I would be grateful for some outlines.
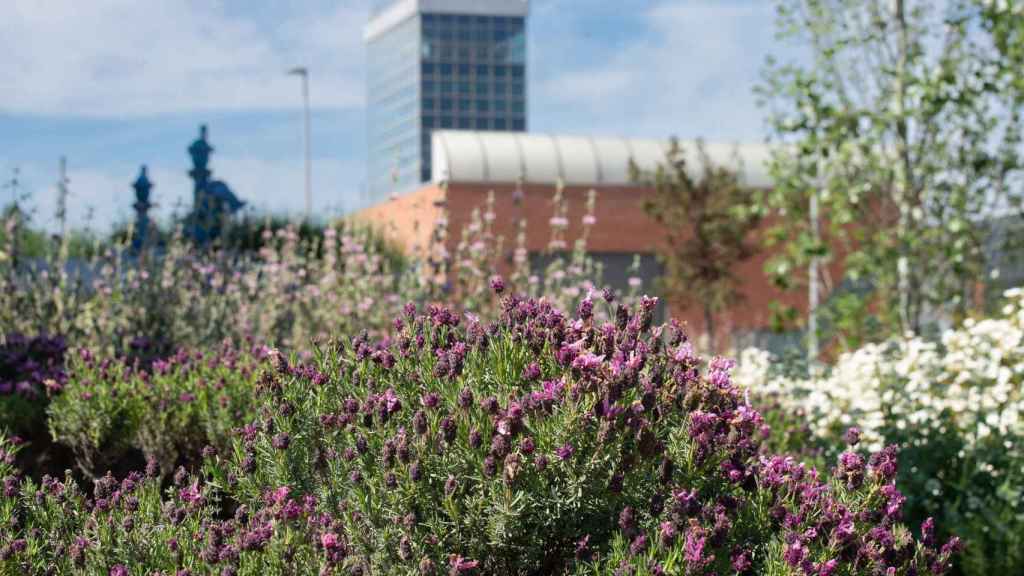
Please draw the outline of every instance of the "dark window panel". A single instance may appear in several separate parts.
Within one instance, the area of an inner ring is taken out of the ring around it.
[[[522,118],[515,118],[512,122],[512,126],[513,130],[520,131],[525,131],[525,120]]]
[[[502,118],[496,118],[494,121],[494,130],[506,130],[507,124],[506,119]]]

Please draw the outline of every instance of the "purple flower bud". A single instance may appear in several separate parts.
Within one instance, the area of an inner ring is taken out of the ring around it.
[[[570,459],[573,455],[575,450],[571,443],[567,443],[560,447],[556,450],[556,454],[561,461],[566,461]]]
[[[620,513],[618,524],[620,529],[626,534],[631,535],[636,528],[636,526],[633,507],[626,506]]]
[[[545,455],[541,454],[535,460],[535,466],[538,471],[542,472],[546,470],[548,464],[548,460]]]
[[[459,407],[463,409],[468,409],[472,405],[473,401],[473,394],[469,387],[464,387],[460,392],[458,396],[457,402]]]
[[[858,427],[851,427],[844,433],[844,439],[846,443],[852,447],[858,445],[860,441],[861,431]]]
[[[439,402],[439,394],[432,392],[426,394],[421,397],[421,402],[424,407],[430,409],[436,408]]]
[[[675,525],[670,521],[664,521],[659,526],[659,539],[661,546],[667,548],[671,546],[675,539],[677,533]]]
[[[642,533],[637,536],[633,540],[630,545],[630,554],[634,556],[640,555],[646,550],[647,546],[646,536]]]
[[[455,422],[451,417],[446,417],[441,420],[440,426],[442,434],[442,437],[446,443],[450,444],[455,440],[457,429]]]
[[[538,363],[533,362],[524,367],[522,378],[527,381],[530,382],[537,380],[541,375],[541,369]]]
[[[480,431],[474,428],[470,431],[469,438],[469,446],[473,449],[478,449],[482,444],[482,435]]]
[[[426,414],[421,410],[417,410],[413,418],[413,428],[417,435],[421,435],[426,434],[427,430],[427,423]]]
[[[605,301],[610,304],[615,302],[616,297],[614,291],[609,287],[605,287],[602,291],[602,296]]]
[[[282,432],[273,436],[271,443],[274,448],[280,450],[285,450],[289,447],[290,443],[290,436],[286,433]]]
[[[484,410],[486,412],[493,415],[498,413],[499,409],[499,406],[497,398],[493,396],[489,396],[481,401],[481,406]]]
[[[933,517],[928,517],[922,524],[921,528],[922,542],[926,547],[932,548],[935,544],[935,536],[934,538],[935,523]]]
[[[532,454],[535,450],[535,443],[532,437],[526,436],[520,443],[520,449],[522,453],[528,455]]]
[[[490,283],[491,288],[495,293],[499,295],[503,293],[506,287],[503,278],[496,275],[491,278]]]

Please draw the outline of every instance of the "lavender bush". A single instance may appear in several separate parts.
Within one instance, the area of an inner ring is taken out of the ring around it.
[[[491,199],[483,205],[467,229],[450,232],[463,235],[454,255],[445,249],[449,232],[446,215],[433,225],[432,245],[406,259],[396,259],[378,232],[345,222],[326,226],[321,235],[300,235],[300,227],[264,228],[257,250],[197,249],[177,230],[161,248],[133,253],[127,242],[130,234],[94,250],[89,258],[71,259],[68,239],[55,241],[38,259],[19,258],[14,234],[0,235],[0,333],[61,335],[71,346],[86,347],[99,356],[168,356],[181,347],[196,349],[218,346],[225,338],[240,347],[260,343],[297,351],[311,351],[313,341],[334,334],[354,334],[364,329],[380,337],[405,302],[451,301],[485,319],[494,319],[499,311],[488,296],[490,282],[508,259],[513,260],[513,273],[507,275],[509,289],[544,297],[570,310],[590,291],[602,289],[600,267],[586,254],[587,235],[595,223],[593,194],[583,219],[584,235],[571,245],[565,235],[567,204],[560,187],[554,191],[550,251],[554,258],[546,270],[531,269],[523,234],[517,236],[512,254],[504,251],[505,239],[491,231],[490,224],[496,217]]]
[[[249,354],[240,354],[227,343],[210,352],[181,350],[172,357],[154,362],[148,368],[135,363],[98,358],[83,348],[68,361],[66,388],[50,403],[48,424],[53,440],[71,449],[80,472],[94,480],[112,467],[116,468],[131,453],[156,463],[163,472],[170,473],[177,465],[198,463],[203,447],[225,448],[229,445],[231,430],[252,416],[256,375],[266,352],[258,346]]]
[[[586,296],[572,319],[545,301],[506,296],[493,323],[433,305],[422,313],[408,304],[389,337],[340,336],[319,346],[310,362],[272,350],[255,375],[255,417],[236,431],[228,447],[204,449],[202,469],[191,474],[183,468],[173,474],[173,484],[163,491],[154,461],[144,473],[98,478],[88,494],[71,479],[22,480],[10,465],[11,443],[2,443],[0,525],[0,568],[6,573],[219,574],[940,574],[946,571],[959,542],[935,543],[933,522],[924,522],[917,540],[899,521],[904,498],[894,486],[898,454],[890,447],[870,455],[849,447],[828,478],[788,457],[762,451],[765,422],[730,379],[731,362],[717,358],[705,364],[677,326],[651,327],[655,301],[646,298],[633,310]]]

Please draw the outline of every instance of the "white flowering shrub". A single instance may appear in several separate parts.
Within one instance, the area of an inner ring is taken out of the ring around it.
[[[787,407],[804,411],[816,433],[825,438],[856,423],[860,427],[862,442],[880,448],[886,439],[886,428],[913,429],[919,437],[956,431],[970,444],[993,435],[1003,437],[1024,434],[1024,289],[1014,289],[1005,294],[1007,301],[1001,317],[979,320],[968,319],[961,327],[946,331],[938,343],[911,335],[879,344],[870,344],[840,357],[834,366],[819,378],[797,378],[772,373],[779,368],[771,354],[759,349],[747,349],[741,353],[737,379],[754,393],[778,397]]]
[[[1006,303],[997,317],[978,320],[970,319],[934,341],[910,334],[844,354],[819,377],[785,374],[777,360],[761,349],[743,350],[735,379],[755,397],[808,428],[828,459],[842,450],[842,437],[849,427],[857,425],[862,443],[872,450],[891,443],[902,446],[901,489],[916,496],[907,508],[910,515],[945,517],[942,523],[974,543],[966,556],[964,573],[1024,573],[1024,399],[1024,290],[1017,288],[1004,293]],[[786,443],[791,432],[784,426],[774,432],[780,443]]]

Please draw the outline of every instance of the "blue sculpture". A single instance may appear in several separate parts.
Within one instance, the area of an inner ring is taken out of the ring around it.
[[[206,125],[201,125],[199,137],[188,147],[188,152],[191,157],[193,166],[189,173],[194,183],[194,200],[192,212],[186,217],[186,230],[191,238],[199,244],[205,244],[219,237],[225,220],[234,214],[244,206],[245,202],[238,199],[227,184],[219,180],[213,180],[209,164],[210,155],[214,150],[207,140],[208,133]]]
[[[150,226],[150,220],[148,216],[148,210],[154,205],[150,203],[150,193],[153,187],[153,183],[149,180],[146,165],[142,165],[137,179],[132,185],[135,191],[136,201],[133,206],[136,212],[136,222],[132,239],[132,247],[135,252],[139,252],[147,243]]]

